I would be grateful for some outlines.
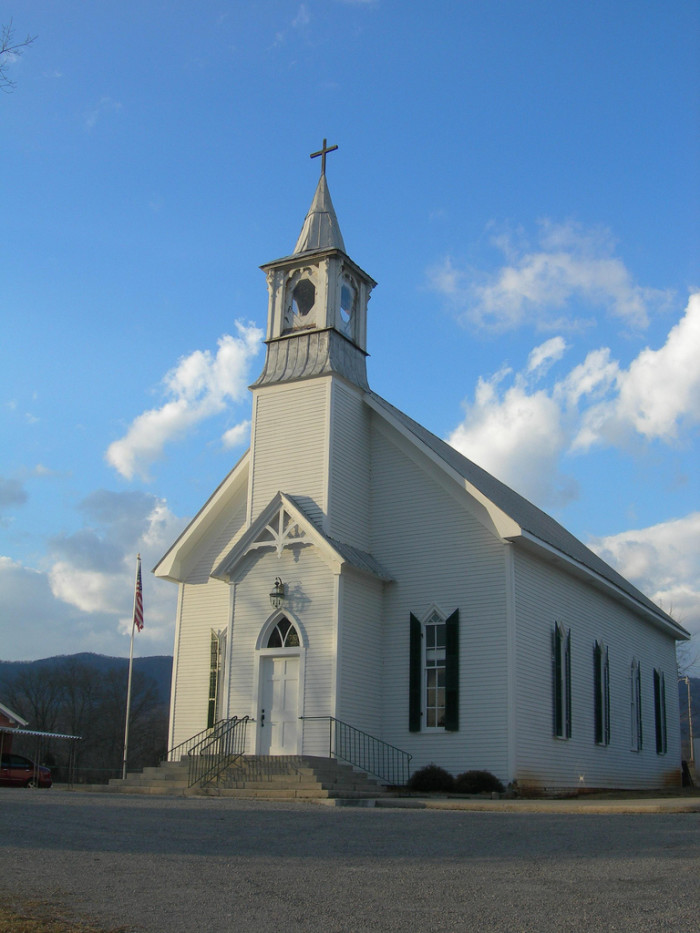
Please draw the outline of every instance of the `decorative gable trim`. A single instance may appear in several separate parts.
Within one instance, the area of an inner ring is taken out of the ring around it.
[[[274,551],[279,559],[286,548],[302,548],[308,546],[315,546],[332,571],[339,574],[347,566],[388,582],[391,578],[371,555],[329,538],[314,523],[293,500],[282,492],[278,492],[252,525],[239,539],[226,556],[213,571],[211,576],[230,583],[238,566],[246,556],[256,551]]]
[[[286,547],[304,546],[310,544],[306,531],[300,521],[282,504],[276,513],[260,532],[255,540],[248,545],[243,553],[248,553],[253,550],[271,548],[275,550],[278,558],[282,557],[282,551]]]

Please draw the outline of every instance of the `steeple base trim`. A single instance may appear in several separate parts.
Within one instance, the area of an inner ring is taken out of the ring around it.
[[[263,371],[251,388],[331,374],[336,374],[363,389],[368,390],[366,367],[366,354],[334,329],[328,328],[323,330],[315,330],[305,334],[298,333],[267,341],[267,354]]]

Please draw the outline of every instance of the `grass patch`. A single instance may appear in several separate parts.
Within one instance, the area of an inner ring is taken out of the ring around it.
[[[129,933],[125,927],[118,928],[98,926],[91,922],[75,920],[65,916],[65,907],[56,903],[33,900],[22,900],[0,896],[0,933]]]

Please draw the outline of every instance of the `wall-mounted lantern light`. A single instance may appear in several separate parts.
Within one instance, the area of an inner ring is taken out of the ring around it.
[[[269,595],[270,601],[273,608],[278,609],[284,604],[285,595],[284,584],[278,576],[275,580],[274,586],[272,591]]]

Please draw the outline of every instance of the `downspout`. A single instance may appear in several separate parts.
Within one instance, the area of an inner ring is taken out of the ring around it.
[[[518,732],[517,709],[517,644],[514,552],[512,544],[506,542],[504,556],[506,616],[506,673],[507,761],[509,781],[514,781],[517,776],[517,742]]]

